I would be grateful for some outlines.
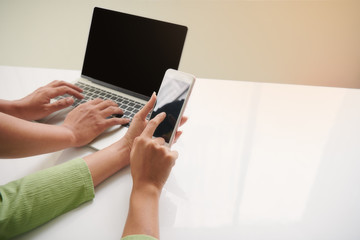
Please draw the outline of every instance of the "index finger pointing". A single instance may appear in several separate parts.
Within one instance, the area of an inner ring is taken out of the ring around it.
[[[149,121],[147,125],[141,135],[149,137],[152,137],[156,129],[160,123],[164,120],[166,116],[165,112],[159,113],[161,114],[156,115],[156,117]]]
[[[145,119],[146,117],[152,109],[154,107],[156,100],[156,95],[157,94],[153,93],[149,101],[148,102],[137,114],[141,119]]]

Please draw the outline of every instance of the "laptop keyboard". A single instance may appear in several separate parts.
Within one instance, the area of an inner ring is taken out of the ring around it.
[[[95,87],[84,83],[78,82],[74,84],[84,90],[83,91],[82,94],[84,95],[84,99],[75,99],[75,101],[72,106],[75,107],[90,100],[98,98],[107,100],[108,99],[113,101],[118,104],[119,108],[121,108],[122,109],[124,113],[122,117],[127,118],[131,121],[134,116],[144,105],[143,103],[140,103],[131,99],[113,93],[105,90],[101,89]],[[55,99],[57,100],[68,97],[70,96],[66,94],[66,95],[56,97]],[[150,117],[150,113],[147,117],[148,118]],[[130,124],[126,125],[128,127],[129,125]]]

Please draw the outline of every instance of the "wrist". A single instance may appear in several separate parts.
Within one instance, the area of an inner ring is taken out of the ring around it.
[[[143,234],[159,238],[159,192],[157,189],[150,186],[138,186],[134,185],[131,193],[129,211],[126,223],[123,232],[123,236],[138,234]]]
[[[129,165],[130,154],[127,149],[128,148],[123,147],[124,143],[120,140],[113,144],[108,147],[87,156],[84,159],[88,166],[93,180],[94,186],[98,185],[106,179],[125,167]]]
[[[121,139],[121,143],[124,148],[126,148],[129,153],[129,157],[130,159],[130,155],[132,148],[134,140],[135,139],[127,134],[125,134],[125,136]]]
[[[148,199],[152,198],[150,199],[158,200],[160,197],[162,189],[160,189],[156,186],[152,184],[139,183],[139,184],[134,183],[133,186],[132,190],[132,194],[139,195]]]
[[[127,141],[123,138],[121,138],[121,139],[113,144],[106,148],[107,150],[108,148],[111,153],[111,156],[114,156],[116,160],[116,162],[118,169],[116,170],[119,170],[130,164],[130,157],[131,147],[128,146]]]
[[[76,136],[71,127],[69,127],[63,124],[63,125],[59,126],[64,130],[62,132],[67,140],[68,140],[68,144],[69,146],[67,147],[79,147],[76,139]]]
[[[11,115],[15,117],[22,118],[24,117],[21,114],[21,109],[20,102],[17,100],[12,101],[6,100],[0,100],[0,111],[9,115]]]

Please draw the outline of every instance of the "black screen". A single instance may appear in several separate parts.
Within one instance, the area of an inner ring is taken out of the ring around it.
[[[170,143],[171,137],[175,129],[180,113],[185,101],[185,99],[189,93],[190,87],[189,83],[172,78],[165,75],[159,91],[157,97],[157,101],[152,113],[150,119],[152,119],[157,115],[162,112],[166,112],[166,117],[159,125],[156,129],[153,135],[155,137],[162,137],[168,143]]]
[[[178,69],[187,31],[187,27],[175,24],[132,15],[99,8],[95,8],[90,29],[83,67],[81,75],[135,92],[145,96],[150,97],[153,92],[158,90],[165,73],[168,68]]]

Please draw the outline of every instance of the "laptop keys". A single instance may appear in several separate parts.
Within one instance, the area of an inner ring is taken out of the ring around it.
[[[75,85],[83,89],[82,93],[85,97],[82,99],[75,99],[75,100],[72,106],[76,107],[81,104],[94,99],[98,98],[105,99],[109,99],[113,101],[118,104],[120,108],[124,111],[123,115],[119,114],[115,114],[109,117],[118,117],[129,118],[130,120],[129,124],[124,125],[125,127],[129,127],[131,121],[134,116],[144,105],[144,104],[136,102],[132,100],[122,96],[117,95],[107,91],[79,82],[75,83]],[[55,100],[59,100],[71,96],[65,93],[65,95],[56,97]],[[147,118],[149,118],[150,114],[149,115]]]

